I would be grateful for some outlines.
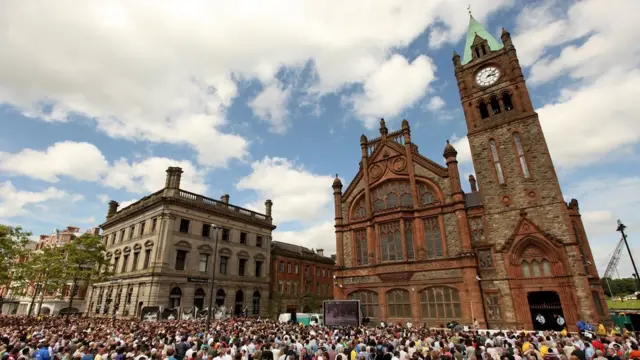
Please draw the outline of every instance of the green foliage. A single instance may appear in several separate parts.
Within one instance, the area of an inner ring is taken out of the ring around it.
[[[610,297],[613,296],[623,296],[631,294],[638,290],[637,287],[636,282],[634,278],[625,278],[613,279],[603,278],[602,281],[603,286],[606,296]]]
[[[90,283],[102,281],[112,274],[109,268],[109,262],[104,256],[106,249],[99,236],[88,234],[83,234],[82,236],[75,238],[63,247],[66,257],[66,278],[70,281],[86,281]]]
[[[66,265],[64,253],[59,248],[53,247],[44,247],[38,250],[32,250],[25,253],[25,260],[15,266],[14,277],[12,283],[12,288],[17,289],[25,289],[27,285],[31,282],[42,284],[43,288],[43,293],[60,289],[66,282]]]
[[[10,283],[16,269],[16,265],[15,261],[25,253],[25,246],[29,241],[28,237],[32,234],[31,233],[23,231],[21,227],[14,227],[0,224],[0,286],[7,285]]]

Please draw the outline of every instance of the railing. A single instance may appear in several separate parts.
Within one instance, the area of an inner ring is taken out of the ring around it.
[[[265,215],[240,207],[236,206],[220,201],[209,198],[183,190],[179,190],[178,196],[185,199],[196,202],[200,202],[208,206],[214,207],[220,209],[226,210],[240,215],[257,219],[261,221],[267,221],[268,217]]]

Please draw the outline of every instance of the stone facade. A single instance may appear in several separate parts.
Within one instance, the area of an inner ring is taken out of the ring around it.
[[[108,282],[97,284],[90,290],[89,314],[111,315],[115,312],[119,316],[137,316],[143,306],[180,307],[184,312],[196,306],[201,309],[209,307],[210,283],[215,267],[214,292],[215,306],[224,305],[234,312],[247,311],[249,316],[267,315],[269,292],[269,273],[271,233],[275,227],[272,223],[270,199],[266,203],[266,214],[261,214],[229,204],[229,195],[224,195],[219,201],[179,189],[182,170],[178,168],[168,168],[165,188],[119,211],[117,202],[111,202],[106,222],[101,225],[103,237],[115,274]]]
[[[331,257],[324,256],[323,249],[313,250],[297,245],[274,241],[272,243],[270,272],[271,276],[270,300],[271,306],[270,312],[272,316],[287,312],[322,312],[322,301],[333,299],[333,273],[335,262]]]
[[[377,320],[410,321],[438,326],[454,319],[470,325],[474,318],[487,328],[540,328],[551,324],[534,323],[535,314],[542,314],[551,322],[557,322],[560,315],[571,331],[579,319],[591,322],[606,321],[607,307],[576,199],[565,203],[538,116],[534,111],[509,33],[503,30],[501,47],[493,38],[489,48],[486,38],[471,34],[466,45],[472,49],[472,59],[462,66],[459,56],[454,55],[453,62],[469,133],[468,137],[476,176],[470,176],[471,194],[462,192],[456,157],[458,152],[448,142],[444,149],[445,167],[423,157],[411,139],[409,123],[404,119],[401,130],[390,133],[383,119],[380,125],[380,137],[371,140],[361,136],[361,159],[359,172],[344,192],[338,177],[333,184],[335,207],[337,257],[336,285],[333,294],[336,299],[360,299],[365,315]],[[474,32],[481,26],[471,17]]]

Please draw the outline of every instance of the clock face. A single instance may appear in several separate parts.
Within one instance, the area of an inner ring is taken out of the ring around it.
[[[476,75],[476,81],[478,85],[483,86],[489,86],[497,82],[500,76],[500,72],[497,67],[489,66],[479,71]]]

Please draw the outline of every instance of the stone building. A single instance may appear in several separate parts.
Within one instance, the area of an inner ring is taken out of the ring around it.
[[[575,331],[579,318],[590,322],[607,321],[608,310],[587,237],[581,219],[577,200],[565,202],[538,117],[533,107],[510,34],[503,29],[500,43],[471,16],[463,58],[454,53],[453,62],[468,131],[468,136],[476,178],[469,176],[471,193],[462,192],[455,148],[447,142],[444,151],[445,166],[424,157],[412,141],[409,123],[404,119],[401,130],[390,133],[382,119],[379,138],[371,139],[361,136],[361,168],[343,193],[340,178],[334,181],[337,257],[335,299],[360,299],[365,315],[378,319],[439,325],[455,319],[469,325],[476,317],[482,327],[540,329],[566,326]]]
[[[209,307],[210,282],[215,265],[214,292],[214,304],[239,312],[246,310],[249,315],[265,315],[268,307],[269,291],[269,270],[271,235],[273,228],[271,213],[272,201],[266,200],[265,215],[230,204],[228,195],[222,196],[220,201],[180,189],[181,168],[171,167],[167,170],[166,184],[164,188],[120,210],[117,202],[111,200],[106,220],[102,225],[103,237],[115,274],[108,282],[96,284],[91,291],[90,314],[111,314],[116,312],[118,316],[138,316],[143,306],[161,306],[165,308],[180,308],[185,312],[195,307],[201,309]],[[221,227],[218,231],[213,225]]]
[[[75,310],[81,312],[85,310],[85,298],[87,291],[87,285],[82,282],[76,283],[75,288],[71,282],[56,290],[52,290],[42,294],[42,283],[31,282],[26,289],[10,289],[9,287],[0,291],[5,298],[3,302],[2,313],[9,314],[26,315],[34,299],[32,314],[51,315],[56,314],[61,310],[67,307],[70,299],[71,292],[73,289],[75,293],[72,306]],[[82,235],[80,228],[73,226],[68,226],[63,230],[56,229],[49,235],[40,235],[39,239],[35,242],[28,244],[28,249],[37,252],[46,247],[60,247],[71,242],[71,240]],[[84,232],[99,235],[99,228],[93,228]],[[28,261],[28,259],[17,259],[17,262]]]
[[[332,278],[335,261],[330,257],[325,256],[323,249],[312,250],[302,246],[276,241],[272,241],[271,254],[271,314],[275,315],[286,312],[321,312],[322,302],[333,298],[333,282]]]

